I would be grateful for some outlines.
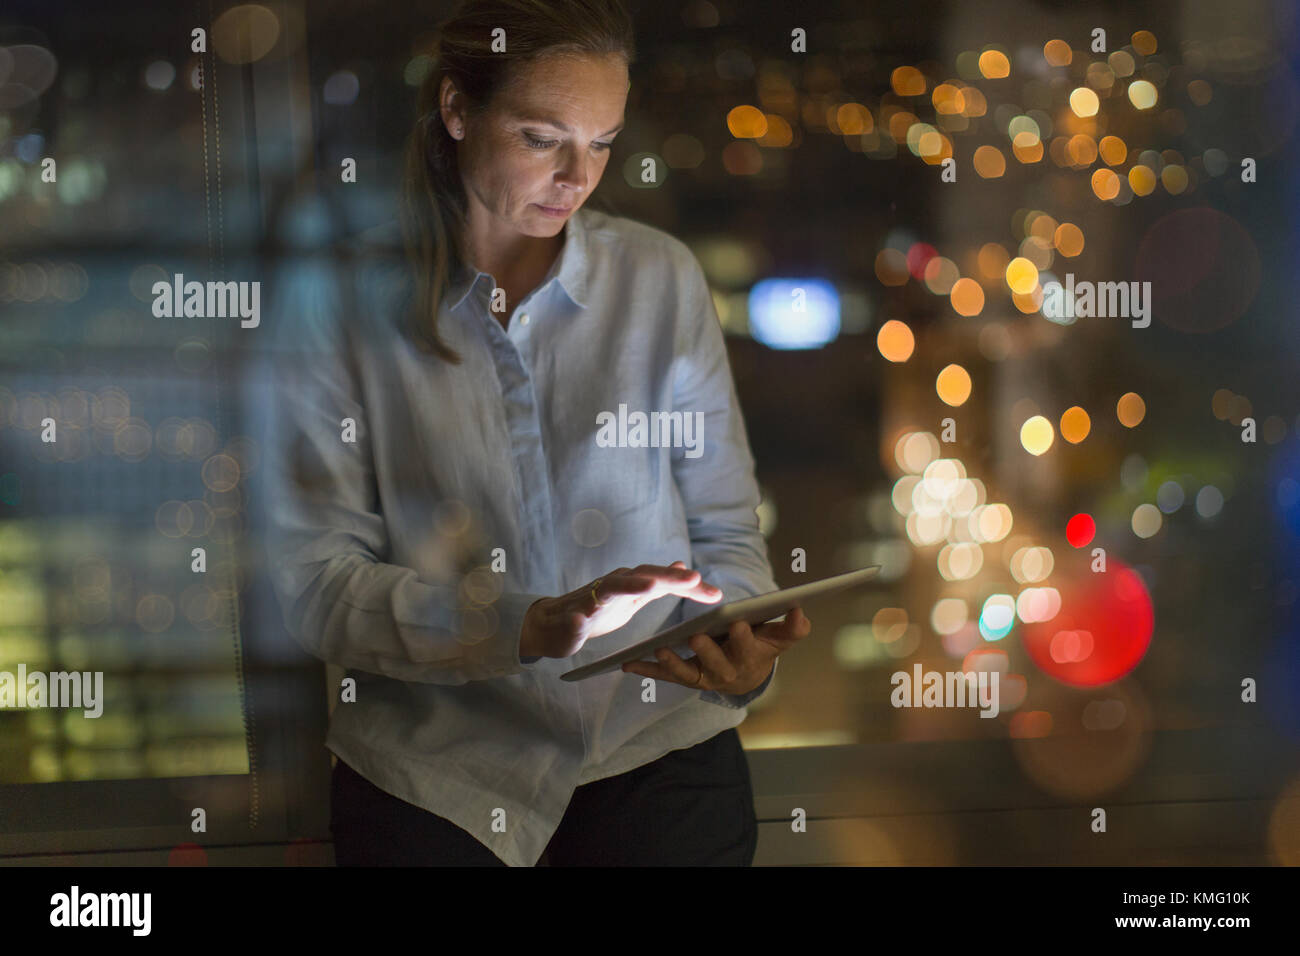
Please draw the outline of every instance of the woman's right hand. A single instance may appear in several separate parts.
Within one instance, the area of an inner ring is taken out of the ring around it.
[[[720,589],[703,581],[698,571],[688,569],[681,560],[669,566],[643,565],[631,569],[624,567],[613,570],[587,585],[559,597],[539,599],[529,608],[524,619],[519,652],[521,657],[543,657],[566,658],[576,653],[588,639],[606,634],[624,625],[647,603],[661,597],[671,595],[688,598],[703,603],[717,603],[724,596]]]

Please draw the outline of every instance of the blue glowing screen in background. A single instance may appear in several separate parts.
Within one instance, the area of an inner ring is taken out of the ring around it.
[[[755,339],[773,349],[808,349],[821,347],[838,337],[841,325],[839,296],[831,282],[820,279],[766,279],[754,285],[749,294],[749,316],[750,332]]]

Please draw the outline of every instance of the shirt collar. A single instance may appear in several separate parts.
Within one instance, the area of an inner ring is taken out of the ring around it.
[[[538,288],[546,286],[552,279],[556,279],[569,297],[577,306],[585,308],[588,288],[589,253],[588,226],[585,220],[587,210],[582,206],[567,220],[564,228],[565,240],[560,253]],[[462,266],[458,276],[450,283],[445,297],[449,309],[454,310],[477,288],[480,282],[490,282],[492,278],[489,273],[478,271],[471,274],[469,266]]]

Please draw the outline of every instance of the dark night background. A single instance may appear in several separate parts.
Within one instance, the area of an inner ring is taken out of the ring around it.
[[[740,730],[754,771],[762,863],[1300,863],[1300,415],[1295,241],[1296,11],[1291,3],[820,3],[632,1],[639,33],[626,119],[595,200],[690,243],[713,286],[765,498],[762,515],[778,584],[797,584],[790,551],[804,548],[809,578],[880,562],[880,586],[812,612],[814,638],[790,654]],[[264,332],[220,319],[154,319],[148,289],[162,277],[263,279],[262,315],[270,314],[275,266],[391,219],[424,51],[447,4],[49,4],[20,0],[0,15],[0,667],[105,670],[105,717],[37,710],[0,713],[0,860],[45,863],[76,853],[107,862],[328,863],[327,672],[285,635],[266,577],[245,384]],[[1099,653],[1136,656],[1107,681],[1075,687],[1032,659],[1027,646],[1051,624],[1017,619],[1000,631],[986,601],[1030,587],[1057,587],[1065,611],[1095,616]],[[1154,282],[1156,315],[1146,330],[1110,317],[1059,325],[1011,295],[1005,266],[1021,256],[1058,279]],[[1024,684],[999,717],[891,707],[889,674],[920,664],[935,670],[993,666]],[[835,333],[799,349],[775,347],[753,290],[760,280],[825,281],[839,307]],[[953,462],[1012,518],[991,541],[972,539],[966,514],[940,508],[937,539],[914,514],[913,475],[937,457]],[[1132,567],[1155,612],[1146,652],[1111,584]],[[969,374],[970,397],[953,406],[936,394],[936,375],[952,364]],[[1042,158],[1019,159],[1007,125],[1032,121]],[[954,309],[953,276],[977,282],[983,303],[972,316]],[[1039,414],[1052,426],[1051,448],[1031,454],[1020,427]],[[909,146],[908,133],[951,151],[958,179]],[[1080,512],[1096,520],[1095,540],[1073,548],[1065,525]],[[665,173],[652,189],[635,181],[632,160],[650,153]],[[1089,413],[1086,436],[1067,442],[1060,418],[1073,405]],[[1050,574],[1018,573],[1029,547],[1051,551]],[[982,176],[974,151],[988,144],[1004,158],[1002,175]],[[941,114],[934,90],[945,82],[962,92],[962,110]],[[1127,89],[1141,79],[1158,91],[1156,106],[1139,111]],[[1071,91],[1098,91],[1096,117],[1071,112]],[[1057,249],[1066,222],[1086,238],[1075,257]],[[1094,806],[1109,808],[1108,840],[1087,830]],[[205,584],[188,570],[193,546],[209,551]],[[191,834],[188,807],[209,807],[209,832]],[[1105,547],[1111,577],[1091,574],[1092,547]],[[1126,393],[1141,397],[1139,420],[1116,415]],[[790,833],[792,806],[808,809],[809,833]],[[193,27],[209,29],[207,54],[189,52]],[[1048,63],[1051,40],[1070,47],[1069,64]],[[1135,196],[1139,165],[1155,175],[1153,191]],[[740,106],[762,115],[767,132],[754,137]],[[790,52],[792,28],[806,28],[808,53]],[[339,182],[344,157],[357,160],[357,183]],[[1120,139],[1120,157],[1096,155],[1105,136]],[[59,442],[40,441],[43,418],[58,422]],[[1089,50],[1093,28],[1106,29],[1106,54]],[[57,160],[57,182],[41,182],[42,158]],[[1257,182],[1241,182],[1242,158],[1257,160]],[[887,359],[905,325],[915,345]],[[1257,681],[1258,703],[1242,702],[1242,679]],[[1242,442],[1244,418],[1257,422],[1257,441]],[[936,441],[951,416],[958,440]]]

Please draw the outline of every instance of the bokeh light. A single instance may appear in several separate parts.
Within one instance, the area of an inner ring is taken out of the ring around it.
[[[1054,439],[1054,430],[1050,421],[1043,416],[1037,415],[1026,420],[1021,427],[1020,434],[1020,441],[1025,450],[1036,456],[1044,454],[1052,446]]]
[[[1131,37],[1132,44],[1136,52],[1143,56],[1152,56],[1157,50],[1157,42],[1156,38],[1152,32],[1147,30],[1140,30],[1133,33]]]
[[[1095,573],[1085,570],[1056,585],[1061,594],[1061,609],[1051,621],[1024,624],[1022,635],[1025,648],[1036,665],[1054,679],[1073,687],[1095,687],[1111,683],[1132,672],[1147,652],[1154,629],[1154,611],[1146,586],[1138,574],[1118,559],[1111,556],[1107,573]],[[1059,656],[1073,657],[1066,661],[1057,660],[1051,652],[1055,641]],[[1078,632],[1084,632],[1091,637],[1091,650],[1083,657],[1090,641]],[[1064,638],[1057,638],[1063,632],[1077,632]]]
[[[1085,244],[1084,234],[1078,226],[1072,223],[1064,222],[1057,227],[1053,235],[1053,243],[1055,247],[1064,257],[1076,257],[1083,251]]]
[[[1087,546],[1094,538],[1096,530],[1095,522],[1092,516],[1086,513],[1077,513],[1070,518],[1066,526],[1066,534],[1067,540],[1074,548],[1081,548]]]
[[[938,439],[932,434],[927,432],[909,432],[901,437],[895,447],[895,461],[903,471],[914,475],[922,473],[927,466],[938,457],[940,446]],[[909,487],[907,494],[910,502],[911,489]],[[900,513],[910,513],[910,508],[906,511],[900,509]]]
[[[949,406],[958,407],[965,403],[971,393],[972,385],[970,375],[962,366],[955,364],[950,364],[943,369],[936,378],[936,391],[941,400]]]
[[[949,294],[951,307],[960,315],[967,317],[979,315],[983,310],[985,303],[985,298],[983,290],[977,281],[968,277],[964,277],[957,280],[953,285]]]
[[[913,66],[900,66],[894,70],[891,76],[891,85],[895,93],[899,96],[913,96],[924,95],[926,88],[925,76]]]
[[[1152,537],[1160,531],[1163,523],[1163,518],[1161,512],[1154,504],[1144,503],[1135,508],[1131,517],[1131,527],[1135,535],[1143,539]]]
[[[1059,39],[1053,39],[1046,42],[1043,49],[1044,58],[1049,66],[1067,66],[1071,63],[1072,53],[1070,46],[1066,41]]]
[[[915,339],[909,326],[900,320],[889,320],[882,325],[877,336],[877,346],[880,353],[886,360],[896,363],[906,362],[911,356],[915,347]]]
[[[1015,612],[1016,608],[1015,599],[1009,594],[993,594],[988,597],[984,603],[979,619],[979,628],[981,635],[988,641],[999,641],[1011,632],[1016,620]]]
[[[1127,392],[1117,401],[1117,418],[1124,427],[1135,428],[1144,420],[1146,412],[1145,402],[1136,392]]]
[[[1199,516],[1205,519],[1209,519],[1218,515],[1224,506],[1224,496],[1218,488],[1212,485],[1206,485],[1199,490],[1196,499],[1196,509]]]
[[[1045,580],[1052,573],[1055,564],[1054,555],[1049,548],[1038,546],[1019,547],[1014,553],[1009,563],[1009,569],[1014,579],[1021,584],[1030,584]]]
[[[1117,136],[1109,135],[1102,138],[1098,145],[1098,152],[1103,161],[1109,166],[1115,166],[1123,163],[1127,160],[1128,151],[1124,141]]]
[[[1153,192],[1157,181],[1154,171],[1145,165],[1137,164],[1132,167],[1127,174],[1129,183],[1134,193],[1139,196],[1146,196]]]
[[[986,79],[998,79],[1008,77],[1010,72],[1010,62],[1005,53],[994,49],[990,49],[983,52],[979,58],[979,71]]]
[[[1161,484],[1157,491],[1156,500],[1157,507],[1165,514],[1171,514],[1179,510],[1185,501],[1185,493],[1181,485],[1176,480],[1170,479]]]
[[[728,129],[734,137],[752,139],[762,137],[767,131],[767,119],[762,111],[751,105],[739,105],[730,110],[726,119]]]
[[[257,4],[244,4],[227,8],[211,25],[211,42],[214,52],[228,63],[243,64],[256,62],[267,56],[275,46],[280,36],[281,26],[280,20],[272,10]]]
[[[1120,187],[1120,179],[1112,170],[1103,168],[1095,171],[1091,178],[1091,186],[1097,198],[1104,200],[1113,200],[1119,195]]]
[[[1068,442],[1075,444],[1083,441],[1088,435],[1090,431],[1090,417],[1084,409],[1078,406],[1073,406],[1062,414],[1060,422],[1060,431],[1063,438]]]
[[[991,283],[1001,280],[1004,276],[1011,257],[1005,248],[998,243],[990,242],[981,246],[977,258],[978,265],[981,276],[986,282]]]
[[[1017,257],[1009,262],[1005,271],[1006,283],[1013,293],[1020,295],[1027,295],[1032,293],[1038,284],[1038,268],[1025,257]]]
[[[973,157],[973,164],[977,174],[984,178],[997,178],[1004,174],[1006,167],[1005,157],[997,148],[986,144],[977,148]]]
[[[1096,93],[1087,87],[1078,87],[1069,94],[1069,105],[1074,114],[1081,118],[1093,117],[1097,114],[1100,103]]]
[[[905,255],[901,251],[891,248],[885,248],[878,253],[875,262],[875,272],[881,283],[887,286],[901,286],[906,284],[909,278],[908,262]]]
[[[1133,106],[1140,110],[1147,110],[1152,108],[1156,105],[1158,97],[1156,87],[1147,80],[1138,80],[1129,84],[1128,91],[1128,97]]]

